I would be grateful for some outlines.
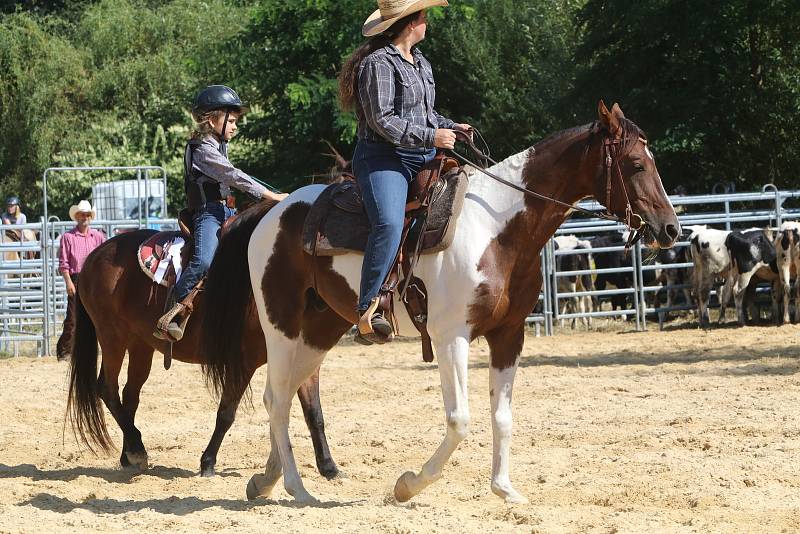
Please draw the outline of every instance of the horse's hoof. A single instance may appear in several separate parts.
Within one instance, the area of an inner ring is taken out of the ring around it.
[[[294,492],[293,497],[295,501],[299,504],[310,505],[315,505],[320,503],[320,501],[314,497],[304,489],[301,489]]]
[[[248,500],[254,500],[262,496],[261,491],[256,480],[258,479],[256,478],[263,475],[253,475],[250,479],[247,485],[246,490],[246,495]]]
[[[349,478],[346,473],[338,469],[337,468],[334,472],[322,475],[329,481],[346,480]]]
[[[518,492],[511,486],[503,487],[492,484],[492,492],[496,495],[504,499],[506,504],[528,504],[528,499]]]
[[[331,463],[331,464],[318,468],[319,473],[328,480],[333,480],[342,478],[346,478],[335,464]]]
[[[505,497],[506,504],[528,504],[529,500],[521,494],[515,492]]]
[[[416,495],[410,488],[410,481],[416,477],[415,472],[407,471],[400,476],[397,481],[394,488],[394,493],[395,499],[399,502],[406,502]]]
[[[129,466],[140,470],[147,470],[149,466],[148,457],[146,453],[142,453],[126,452],[125,455],[129,463]]]
[[[215,476],[215,470],[214,466],[207,466],[209,467],[202,468],[200,474],[200,476],[206,478],[210,478]]]

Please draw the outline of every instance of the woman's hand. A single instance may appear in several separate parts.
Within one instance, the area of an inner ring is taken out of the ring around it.
[[[453,149],[455,145],[456,139],[456,135],[454,130],[448,129],[437,129],[435,132],[434,147],[438,148],[449,149]]]
[[[68,278],[67,277],[66,290],[69,297],[73,297],[74,296],[76,292],[76,288],[73,282]]]
[[[454,124],[454,130],[462,132],[468,136],[470,140],[473,140],[473,128],[471,125],[464,123]]]

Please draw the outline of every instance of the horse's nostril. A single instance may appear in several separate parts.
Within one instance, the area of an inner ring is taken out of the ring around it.
[[[665,232],[670,238],[674,240],[678,237],[679,233],[678,227],[677,226],[672,224],[668,224],[665,228]]]

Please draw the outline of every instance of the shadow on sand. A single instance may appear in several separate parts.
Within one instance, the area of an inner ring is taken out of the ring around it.
[[[157,513],[182,516],[211,508],[217,507],[230,511],[243,511],[267,505],[277,505],[289,508],[301,508],[310,507],[328,509],[343,507],[355,506],[366,501],[339,502],[335,501],[325,501],[312,504],[299,504],[292,500],[275,500],[261,499],[253,501],[247,501],[244,496],[240,499],[216,499],[206,500],[195,497],[179,497],[173,496],[162,498],[139,500],[120,500],[108,498],[100,499],[88,498],[80,502],[74,502],[66,498],[46,493],[40,493],[20,503],[20,506],[32,506],[38,509],[62,513],[68,513],[78,509],[101,514],[121,514],[146,510],[150,510]]]

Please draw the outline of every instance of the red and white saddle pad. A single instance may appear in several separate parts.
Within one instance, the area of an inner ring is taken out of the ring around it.
[[[171,287],[180,276],[184,260],[183,256],[187,255],[189,247],[181,232],[172,231],[168,232],[158,232],[141,244],[138,250],[138,255],[139,264],[145,274],[156,283],[165,287]]]

